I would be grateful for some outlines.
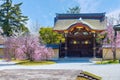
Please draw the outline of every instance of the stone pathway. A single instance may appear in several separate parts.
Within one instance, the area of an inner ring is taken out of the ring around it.
[[[61,69],[57,70],[50,70],[52,69],[46,70],[48,69],[45,70],[41,69],[43,70],[39,69],[34,70],[32,69],[19,69],[9,70],[5,69],[7,70],[1,70],[0,73],[0,80],[76,80],[78,73],[79,75],[81,71],[79,70],[62,70],[64,69],[60,70]]]

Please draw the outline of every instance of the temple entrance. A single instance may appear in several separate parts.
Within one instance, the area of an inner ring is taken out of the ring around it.
[[[102,48],[100,44],[99,45],[99,41],[97,44],[96,37],[97,39],[97,34],[98,34],[103,31],[106,30],[106,20],[105,13],[82,13],[78,14],[56,14],[56,17],[54,19],[54,24],[53,31],[57,32],[64,35],[65,39],[65,43],[61,42],[59,48],[59,58],[72,57],[95,57],[93,58],[97,57],[101,58],[102,56]],[[63,40],[62,38],[61,40]]]
[[[68,39],[68,52],[67,56],[70,57],[93,57],[93,43],[92,38],[90,39],[70,39],[70,37],[68,37],[69,41]]]
[[[68,55],[66,56],[71,57],[93,57],[93,34],[85,29],[86,28],[80,27],[82,28],[75,28],[74,31],[73,31],[69,33],[68,34],[67,40],[68,42],[67,41],[68,46],[67,44],[68,50]]]
[[[84,27],[75,27],[77,26],[73,27],[72,28],[67,34],[65,43],[61,43],[60,46],[59,56],[60,58],[65,57],[91,57],[96,56],[101,57],[99,56],[103,57],[100,55],[96,53],[94,49],[95,45],[97,46],[97,43],[95,41],[95,33],[94,33],[86,27],[82,26]]]

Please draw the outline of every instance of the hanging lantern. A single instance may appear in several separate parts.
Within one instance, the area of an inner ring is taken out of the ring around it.
[[[85,41],[86,46],[89,42],[87,41]]]
[[[73,44],[77,44],[77,40],[76,42],[74,39]]]

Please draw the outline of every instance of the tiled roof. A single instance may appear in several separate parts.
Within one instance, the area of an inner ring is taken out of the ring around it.
[[[95,20],[85,19],[81,20],[81,21],[77,19],[71,19],[73,20],[70,19],[68,20],[57,20],[57,21],[54,26],[53,30],[66,30],[72,25],[78,23],[84,24],[88,26],[92,29],[97,30],[105,30],[106,29],[106,25],[105,21],[101,22],[99,20]]]
[[[105,30],[106,28],[105,13],[88,13],[90,14],[86,13],[87,14],[83,13],[85,14],[57,14],[55,18],[55,22],[53,30],[66,30],[72,25],[77,24],[75,23],[80,23],[88,26],[92,29],[97,30]]]
[[[65,19],[80,19],[78,18],[87,19],[97,19],[101,20],[104,19],[105,15],[105,13],[87,13],[73,14],[59,14],[57,13],[55,18],[55,22],[56,20]]]
[[[114,25],[113,29],[117,31],[120,31],[120,24],[116,24],[118,25]]]
[[[2,44],[0,44],[0,48],[4,48],[5,46]]]

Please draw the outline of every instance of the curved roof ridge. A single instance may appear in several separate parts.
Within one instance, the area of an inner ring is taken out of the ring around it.
[[[94,27],[90,24],[85,21],[81,20],[78,20],[76,21],[70,25],[68,27],[69,30],[70,26],[72,27],[72,25],[79,23],[84,24],[82,25],[87,25],[89,28],[94,30]]]

